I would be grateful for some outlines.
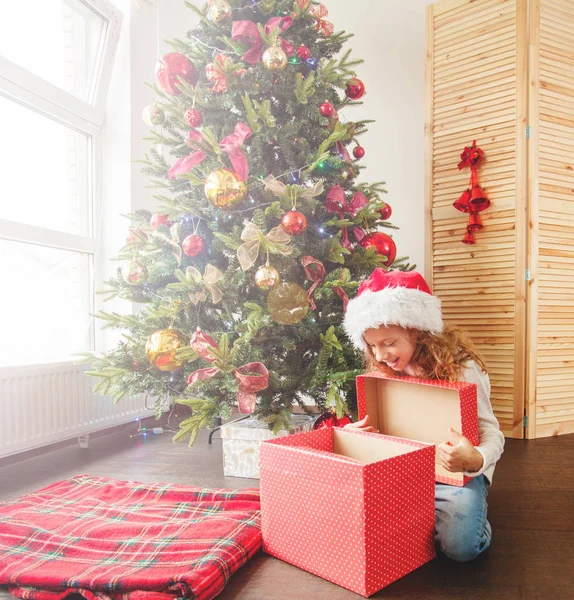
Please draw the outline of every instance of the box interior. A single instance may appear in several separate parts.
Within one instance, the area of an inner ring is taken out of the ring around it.
[[[369,464],[401,455],[417,450],[418,448],[409,445],[380,438],[367,436],[350,431],[340,430],[333,430],[333,453],[350,458],[364,464]]]
[[[365,377],[366,411],[373,425],[383,434],[437,444],[450,440],[449,426],[461,433],[462,426],[459,394],[458,390],[393,380]],[[451,473],[436,463],[436,473],[463,482],[463,473]]]

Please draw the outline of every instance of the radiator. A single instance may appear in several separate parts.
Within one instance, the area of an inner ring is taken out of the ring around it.
[[[145,408],[143,396],[122,398],[117,404],[109,397],[95,395],[92,390],[95,381],[84,374],[86,366],[67,363],[54,364],[28,367],[0,368],[0,458],[9,455],[77,437],[84,443],[90,433],[138,419],[154,413]]]

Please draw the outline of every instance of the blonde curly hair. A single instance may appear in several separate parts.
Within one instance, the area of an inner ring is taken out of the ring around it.
[[[420,372],[420,376],[427,379],[454,382],[458,382],[464,363],[473,359],[481,369],[486,372],[484,361],[466,334],[460,329],[446,326],[441,334],[431,334],[430,332],[413,329],[405,329],[405,335],[415,343],[416,347],[410,363],[416,366]],[[368,370],[379,370],[385,374],[395,376],[400,374],[384,364],[378,362],[368,344],[365,353],[365,365]]]

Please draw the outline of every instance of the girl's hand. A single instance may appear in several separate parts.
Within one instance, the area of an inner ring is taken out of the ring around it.
[[[474,472],[479,471],[483,464],[483,457],[476,449],[469,440],[453,429],[449,428],[452,440],[442,443],[438,445],[438,456],[439,462],[448,472]]]
[[[368,432],[374,432],[378,433],[378,430],[371,426],[369,422],[369,417],[367,414],[362,420],[352,423],[345,425],[343,429],[357,429],[361,431]]]

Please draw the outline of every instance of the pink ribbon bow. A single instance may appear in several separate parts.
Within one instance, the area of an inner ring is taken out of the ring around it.
[[[321,3],[317,4],[311,4],[311,0],[296,0],[297,5],[301,11],[305,10],[316,19],[315,29],[321,32],[323,36],[328,37],[333,34],[334,30],[333,24],[324,20],[324,17],[328,16],[328,10],[325,5]]]
[[[301,263],[304,269],[307,278],[311,280],[313,284],[307,293],[311,310],[316,310],[316,307],[313,296],[314,291],[321,283],[324,279],[326,274],[325,268],[321,261],[318,260],[311,256],[305,256],[301,258]]]
[[[325,5],[321,3],[317,5],[311,5],[309,11],[317,20],[315,27],[317,30],[321,32],[324,37],[330,37],[334,32],[334,28],[333,24],[323,19],[328,15],[328,10]]]
[[[222,53],[218,53],[215,57],[213,63],[206,65],[205,71],[207,79],[214,84],[212,88],[212,92],[218,92],[222,93],[227,91],[226,67],[230,59],[228,56]],[[237,68],[232,74],[238,77],[247,71],[242,68]]]
[[[245,140],[251,136],[252,132],[247,124],[241,122],[236,124],[234,133],[227,136],[221,140],[220,145],[221,149],[228,154],[234,170],[238,173],[242,180],[246,181],[248,177],[249,171],[247,158],[241,148]],[[201,163],[207,156],[203,150],[198,150],[190,154],[177,160],[167,172],[169,178],[173,179],[179,174],[188,172],[194,167]],[[202,137],[199,131],[189,131],[186,138],[186,144],[191,147],[195,144],[201,141]]]
[[[250,45],[249,49],[242,55],[242,59],[251,64],[257,63],[260,59],[263,53],[263,41],[256,23],[248,20],[234,21],[232,25],[232,40],[235,42],[244,42]],[[273,17],[266,22],[265,29],[266,34],[269,35],[275,28],[279,28],[282,33],[291,27],[293,20],[291,17]],[[293,45],[279,37],[280,46],[289,57],[294,53],[294,49]]]
[[[351,158],[346,148],[339,140],[336,144],[337,152],[340,158],[346,162],[349,163],[347,169],[352,177],[354,175],[354,171],[351,165]]]
[[[313,296],[314,290],[321,284],[325,277],[326,271],[324,266],[321,261],[311,256],[304,256],[301,260],[307,278],[311,280],[313,283],[307,294],[312,311],[316,309],[316,307]],[[333,288],[343,303],[343,309],[345,313],[349,301],[348,297],[344,290],[339,286]]]
[[[242,414],[252,414],[256,404],[256,392],[262,391],[268,387],[269,379],[269,372],[263,363],[256,362],[244,365],[233,370],[232,373],[238,381],[239,387],[237,392],[238,408]],[[191,336],[190,345],[199,356],[211,364],[218,359],[210,352],[210,348],[218,351],[219,345],[212,337],[198,330]],[[197,370],[189,375],[187,382],[188,386],[213,377],[221,371],[216,366]]]
[[[334,290],[342,301],[343,305],[343,311],[346,312],[349,299],[345,291],[340,287],[335,287]]]
[[[341,186],[335,185],[330,188],[326,196],[326,207],[328,211],[337,213],[340,219],[344,219],[347,212],[353,218],[363,208],[370,202],[363,193],[359,191],[355,192],[350,203],[347,203],[344,190]],[[346,248],[350,250],[352,246],[351,242],[349,241],[347,227],[343,227],[342,232],[341,244]],[[358,241],[363,237],[364,233],[362,229],[354,227],[353,231]]]

